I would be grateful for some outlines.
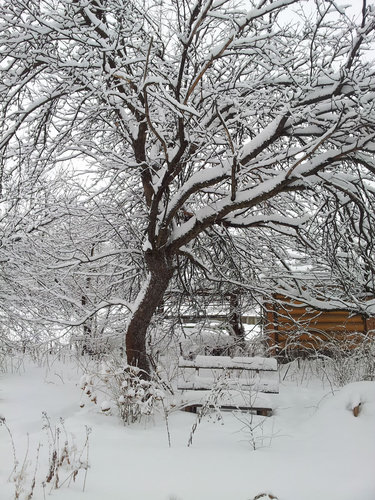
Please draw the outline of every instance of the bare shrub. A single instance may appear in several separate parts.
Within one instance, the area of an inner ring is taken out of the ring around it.
[[[97,393],[101,393],[104,397],[100,404],[102,413],[111,414],[117,409],[117,413],[120,417],[124,424],[130,424],[141,421],[145,417],[151,416],[154,412],[156,408],[163,411],[163,401],[165,397],[165,392],[161,389],[159,381],[154,379],[146,379],[142,370],[136,367],[125,364],[115,359],[102,363],[101,369],[97,372],[90,372],[83,376],[81,380],[81,387],[85,396],[89,398],[92,403],[99,404]]]

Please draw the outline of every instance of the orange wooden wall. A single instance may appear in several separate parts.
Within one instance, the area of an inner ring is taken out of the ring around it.
[[[328,347],[331,342],[340,342],[349,348],[357,345],[368,331],[375,329],[375,318],[366,319],[360,315],[353,315],[349,312],[341,310],[329,311],[322,311],[316,310],[297,301],[292,300],[280,295],[274,295],[274,301],[264,303],[265,319],[264,329],[271,353],[275,354],[285,349],[292,350],[321,350]]]

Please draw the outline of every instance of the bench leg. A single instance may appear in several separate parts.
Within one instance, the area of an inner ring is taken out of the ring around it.
[[[190,405],[185,407],[182,409],[186,412],[192,413],[196,414],[197,412],[198,405]]]
[[[272,414],[272,410],[268,409],[258,409],[257,411],[257,415],[263,416],[268,417],[266,416],[271,416]]]

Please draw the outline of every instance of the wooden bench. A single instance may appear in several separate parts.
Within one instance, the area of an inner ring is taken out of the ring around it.
[[[184,391],[194,391],[190,396],[191,401],[185,402],[183,407],[185,411],[196,413],[198,408],[207,406],[207,400],[204,395],[194,396],[198,392],[212,390],[216,387],[220,389],[224,396],[219,403],[220,409],[249,411],[256,414],[266,416],[272,415],[272,401],[266,394],[277,394],[279,390],[279,383],[277,367],[277,360],[273,358],[253,357],[198,356],[193,360],[179,359],[178,370],[178,389]],[[209,407],[216,407],[218,404],[208,404]]]

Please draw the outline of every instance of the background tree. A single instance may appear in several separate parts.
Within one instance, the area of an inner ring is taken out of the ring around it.
[[[305,14],[300,0],[264,0],[245,2],[199,0],[193,4],[187,0],[161,3],[113,0],[65,1],[55,0],[4,0],[1,5],[1,113],[0,138],[2,179],[51,171],[62,162],[69,163],[75,172],[82,168],[93,182],[88,197],[107,192],[115,181],[119,196],[126,191],[130,208],[125,216],[135,219],[143,235],[142,248],[146,276],[131,310],[126,329],[127,360],[149,371],[146,347],[147,328],[183,258],[195,262],[195,248],[200,237],[216,226],[228,229],[263,228],[295,237],[321,207],[328,193],[339,193],[367,210],[360,193],[373,197],[375,117],[374,106],[375,77],[372,64],[365,61],[364,52],[374,42],[374,10],[363,1],[362,17],[357,25],[332,1],[315,0],[313,9]]]

